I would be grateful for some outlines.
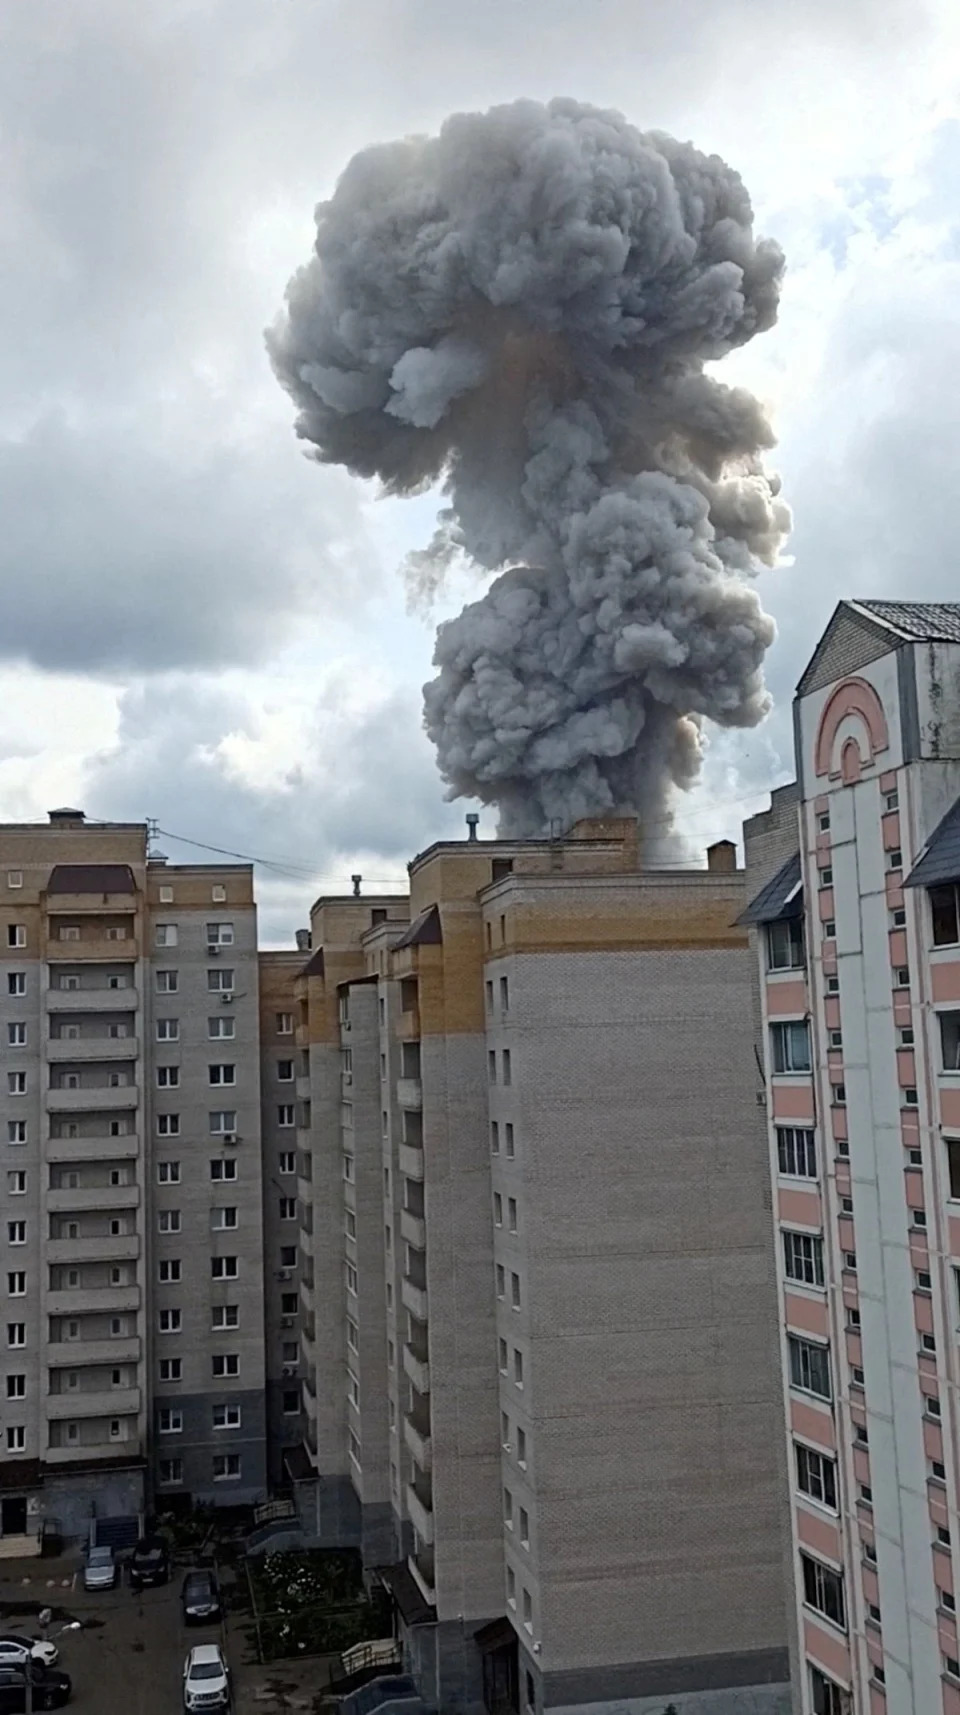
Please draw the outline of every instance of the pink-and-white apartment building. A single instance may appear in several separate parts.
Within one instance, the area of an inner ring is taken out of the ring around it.
[[[750,921],[756,929],[761,971],[760,1037],[773,1179],[796,1597],[795,1667],[805,1715],[960,1715],[960,1648],[954,1556],[960,1548],[960,882],[960,605],[847,600],[838,606],[799,684],[795,705],[797,783],[774,793],[770,811],[745,824]]]

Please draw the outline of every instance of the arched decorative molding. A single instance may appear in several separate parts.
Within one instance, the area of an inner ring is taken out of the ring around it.
[[[841,750],[841,775],[844,785],[855,784],[861,778],[861,756],[859,740],[853,736],[849,736],[843,742]]]
[[[876,690],[864,678],[852,677],[841,682],[826,701],[820,718],[815,747],[815,767],[817,776],[828,776],[832,779],[842,778],[847,782],[860,777],[860,769],[871,766],[877,754],[889,748],[888,728],[882,704]],[[837,738],[842,723],[849,723],[852,717],[859,731],[846,734],[838,756]],[[852,757],[847,754],[852,744],[858,752],[855,772]]]

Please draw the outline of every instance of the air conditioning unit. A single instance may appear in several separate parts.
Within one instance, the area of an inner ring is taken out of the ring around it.
[[[215,957],[219,955],[220,949],[219,943],[207,943],[207,955],[211,957]]]
[[[286,1281],[290,1281],[293,1277],[292,1270],[279,1270],[276,1275],[276,1279],[281,1282]]]
[[[298,1364],[285,1364],[282,1369],[282,1374],[285,1379],[297,1378],[298,1373]]]
[[[229,1005],[233,1003],[234,997],[232,992],[220,992],[220,1005]]]
[[[241,1141],[240,1135],[236,1133],[226,1133],[222,1135],[222,1141],[225,1145],[234,1146],[238,1145]]]
[[[283,1328],[293,1328],[296,1324],[296,1318],[291,1316],[283,1317],[282,1316],[280,1326]]]

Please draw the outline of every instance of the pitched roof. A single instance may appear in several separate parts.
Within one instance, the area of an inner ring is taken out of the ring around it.
[[[124,864],[58,864],[52,869],[47,885],[47,893],[74,894],[132,894],[136,891],[131,867]]]
[[[792,855],[776,874],[764,887],[737,920],[740,925],[759,924],[799,917],[803,914],[803,899],[800,852]]]
[[[875,600],[859,600],[849,603],[853,608],[865,611],[868,615],[895,630],[901,637],[915,640],[960,642],[960,602],[910,602]]]
[[[938,825],[928,840],[922,854],[903,884],[909,887],[931,887],[939,883],[960,880],[960,800],[959,798]]]
[[[434,904],[421,911],[405,933],[394,945],[395,949],[426,944],[441,944],[443,939],[441,922],[438,907]]]

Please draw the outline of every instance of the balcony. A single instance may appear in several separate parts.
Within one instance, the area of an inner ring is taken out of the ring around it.
[[[411,1417],[405,1417],[403,1425],[404,1442],[420,1470],[428,1474],[432,1466],[432,1445],[428,1424],[425,1431],[418,1427]]]
[[[45,1307],[46,1313],[52,1316],[60,1315],[72,1318],[87,1313],[103,1313],[112,1314],[127,1311],[137,1311],[140,1307],[140,1287],[136,1284],[124,1286],[109,1286],[51,1290],[47,1293]]]
[[[138,1414],[141,1408],[141,1397],[139,1387],[127,1387],[93,1392],[74,1389],[48,1395],[45,1403],[48,1420],[76,1420],[93,1417],[128,1416]]]
[[[402,1362],[404,1372],[419,1394],[428,1395],[430,1391],[430,1374],[428,1362],[424,1359],[420,1359],[415,1353],[411,1346],[405,1343],[403,1347]]]
[[[52,1113],[113,1112],[121,1110],[128,1111],[137,1106],[139,1098],[138,1086],[132,1080],[129,1084],[117,1087],[109,1086],[86,1087],[69,1089],[63,1088],[47,1089],[44,1099],[47,1111]]]
[[[136,1335],[99,1340],[78,1340],[49,1342],[46,1349],[46,1360],[51,1368],[77,1369],[92,1365],[116,1365],[125,1363],[139,1363],[141,1359],[141,1341]]]
[[[408,1555],[407,1566],[425,1602],[430,1606],[435,1606],[436,1600],[434,1556],[428,1548],[424,1547],[415,1554]]]
[[[122,1235],[102,1235],[75,1238],[61,1237],[49,1239],[46,1244],[45,1259],[50,1264],[77,1264],[88,1261],[108,1261],[137,1260],[140,1253],[140,1240],[137,1233]]]
[[[398,1163],[401,1174],[413,1180],[424,1181],[424,1157],[422,1148],[416,1147],[409,1144],[400,1144],[398,1152]]]
[[[74,1444],[61,1446],[49,1446],[44,1450],[43,1461],[45,1466],[62,1465],[86,1465],[112,1462],[122,1459],[126,1461],[143,1455],[139,1437],[132,1435],[118,1440],[106,1440],[87,1445]]]
[[[406,1077],[399,1077],[396,1084],[397,1101],[400,1108],[411,1111],[420,1111],[422,1107],[422,1083],[420,1078]]]
[[[434,1538],[434,1518],[431,1506],[421,1496],[411,1482],[406,1488],[406,1501],[409,1518],[420,1540],[426,1545],[432,1545]]]
[[[298,1076],[295,1081],[295,1092],[297,1100],[301,1102],[307,1102],[311,1101],[312,1095],[312,1083],[309,1075],[305,1076]]]
[[[83,1038],[49,1037],[45,1045],[45,1056],[49,1063],[67,1062],[72,1063],[102,1062],[122,1060],[132,1061],[138,1059],[142,1048],[139,1040],[136,1036],[114,1037],[106,1036]]]
[[[50,1137],[44,1147],[44,1158],[50,1164],[63,1163],[134,1160],[140,1155],[140,1144],[135,1131],[119,1136]]]
[[[428,1320],[428,1302],[426,1290],[415,1285],[409,1280],[405,1278],[401,1285],[401,1299],[404,1306],[417,1321],[425,1324]]]
[[[45,939],[43,956],[48,963],[65,963],[71,965],[90,962],[101,963],[116,961],[130,964],[141,956],[137,936],[130,934],[118,939],[104,935],[91,934],[77,939],[62,939],[58,936],[49,936]]]
[[[80,989],[48,988],[46,992],[46,1006],[48,1011],[79,1013],[115,1012],[129,1012],[137,1009],[141,1004],[139,991],[136,985],[132,983],[121,988],[103,987]]]
[[[408,1042],[419,1041],[421,1034],[421,1027],[419,1010],[416,1006],[398,1014],[396,1022],[396,1039],[402,1042]]]
[[[122,1186],[103,1186],[49,1189],[45,1201],[48,1213],[81,1213],[87,1211],[105,1212],[134,1210],[140,1206],[140,1187],[134,1183]]]
[[[299,1289],[301,1304],[305,1310],[310,1310],[314,1309],[314,1294],[312,1281],[308,1281],[305,1276],[301,1276],[299,1282]]]
[[[352,1100],[353,1086],[353,1075],[352,1071],[342,1071],[340,1075],[340,1086],[341,1096],[348,1100]]]
[[[405,1208],[400,1213],[400,1231],[403,1239],[418,1251],[424,1252],[426,1248],[426,1230],[424,1217],[416,1214]]]
[[[301,1378],[301,1396],[303,1409],[308,1420],[316,1421],[317,1413],[317,1406],[316,1395],[306,1378]]]

